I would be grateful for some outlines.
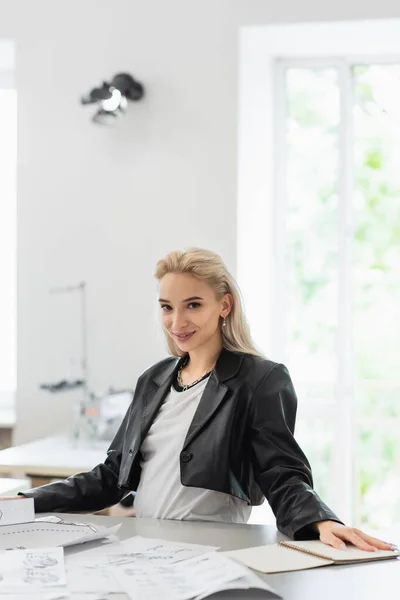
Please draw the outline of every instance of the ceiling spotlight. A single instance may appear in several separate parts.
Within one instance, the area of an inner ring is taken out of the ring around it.
[[[118,118],[122,114],[126,111],[128,101],[138,101],[144,96],[144,86],[127,73],[119,73],[114,76],[110,82],[103,82],[102,86],[97,88],[93,88],[88,95],[81,97],[81,104],[97,104],[98,108],[97,112],[92,116],[92,120],[97,123],[104,124],[113,124]]]

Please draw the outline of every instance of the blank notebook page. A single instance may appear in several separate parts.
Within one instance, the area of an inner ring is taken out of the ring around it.
[[[332,560],[326,560],[316,557],[275,544],[224,552],[225,555],[255,570],[266,573],[277,573],[287,571],[294,571],[313,568],[332,564]]]

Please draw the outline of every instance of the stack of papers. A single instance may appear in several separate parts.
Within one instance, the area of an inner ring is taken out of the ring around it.
[[[173,543],[161,540],[152,540],[138,536],[116,544],[112,544],[64,557],[64,549],[60,547],[9,551],[0,552],[1,575],[0,588],[0,600],[89,600],[96,600],[111,597],[115,600],[158,600],[163,597],[172,600],[201,600],[222,591],[255,589],[263,591],[263,598],[279,598],[268,585],[241,565],[205,546]]]
[[[214,547],[172,542],[135,536],[127,540],[80,552],[66,557],[67,580],[72,600],[83,600],[91,600],[87,594],[104,593],[112,594],[113,600],[127,600],[140,598],[144,600],[158,600],[163,597],[169,600],[185,600],[206,598],[218,592],[235,589],[242,590],[254,589],[263,590],[263,598],[280,598],[277,594],[259,578],[241,565],[216,552]],[[117,597],[116,593],[123,594]]]
[[[135,536],[129,539],[84,551],[77,554],[67,555],[66,560],[67,575],[69,589],[75,593],[104,592],[110,593],[122,592],[122,588],[116,578],[112,567],[143,565],[149,564],[163,566],[198,556],[215,549],[214,547],[170,542],[162,540],[145,538],[141,536]]]
[[[193,544],[177,543],[159,539],[147,538],[140,536],[134,536],[134,537],[102,547],[97,547],[68,557],[68,565],[71,566],[89,568],[105,568],[111,566],[145,564],[150,562],[154,565],[162,566],[196,557],[218,549],[218,547]]]
[[[164,598],[171,600],[200,600],[226,590],[262,590],[264,598],[280,598],[273,590],[244,566],[217,552],[215,547],[172,542],[136,536],[126,540],[108,543],[73,554],[68,553],[68,547],[103,538],[112,538],[120,526],[108,528],[82,523],[66,521],[58,517],[45,517],[28,522],[23,520],[33,516],[33,500],[4,501],[0,511],[0,600],[98,600],[111,597],[115,600],[157,600]]]
[[[132,600],[139,598],[143,600],[158,600],[163,597],[169,600],[189,600],[194,598],[198,600],[209,597],[218,592],[226,590],[255,588],[267,592],[263,597],[268,598],[280,598],[266,584],[254,575],[249,574],[247,570],[224,556],[214,552],[176,563],[163,566],[155,566],[149,563],[130,567],[112,568],[112,573],[121,587]]]

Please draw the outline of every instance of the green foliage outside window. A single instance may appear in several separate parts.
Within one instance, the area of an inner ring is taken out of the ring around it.
[[[354,91],[353,116],[353,150],[354,192],[352,202],[353,221],[351,250],[348,267],[351,271],[353,294],[353,326],[349,336],[353,341],[353,364],[357,437],[355,447],[357,514],[359,523],[384,526],[398,519],[400,507],[400,386],[398,379],[400,366],[400,64],[355,66],[352,70]],[[288,241],[286,258],[288,270],[286,285],[288,300],[289,365],[298,385],[300,402],[312,401],[332,406],[337,374],[338,289],[339,159],[340,92],[336,67],[324,68],[292,68],[287,71],[287,178],[288,210],[286,226]],[[298,436],[313,466],[317,488],[328,501],[331,492],[333,444],[332,422],[316,419],[313,423],[300,420]]]

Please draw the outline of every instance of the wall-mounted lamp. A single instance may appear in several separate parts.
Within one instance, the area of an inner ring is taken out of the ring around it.
[[[120,115],[125,112],[128,101],[138,101],[144,96],[144,87],[129,74],[125,73],[119,73],[114,76],[110,82],[103,82],[102,86],[91,90],[89,94],[81,98],[81,104],[98,104],[98,111],[93,115],[92,120],[97,123],[104,124],[113,124]]]

